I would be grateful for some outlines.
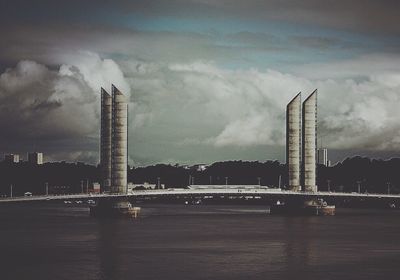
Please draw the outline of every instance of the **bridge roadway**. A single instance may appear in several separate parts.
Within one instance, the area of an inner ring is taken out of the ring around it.
[[[276,189],[272,188],[264,188],[242,189],[227,188],[225,189],[174,189],[152,190],[139,190],[126,194],[79,194],[57,195],[46,195],[24,196],[0,198],[0,203],[11,202],[45,201],[64,200],[100,199],[105,198],[132,197],[149,197],[172,196],[190,195],[193,196],[213,196],[217,195],[222,196],[254,196],[283,197],[287,196],[327,198],[359,198],[380,199],[384,198],[389,199],[400,199],[400,195],[396,194],[357,193],[333,192],[300,192]]]

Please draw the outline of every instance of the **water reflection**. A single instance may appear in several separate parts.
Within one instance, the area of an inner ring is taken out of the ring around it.
[[[98,244],[99,270],[97,279],[104,280],[116,279],[120,279],[119,274],[119,267],[121,254],[119,249],[117,237],[121,229],[120,222],[119,220],[111,219],[99,219],[97,224],[98,228]]]
[[[209,206],[195,207],[154,206],[147,217],[136,220],[99,220],[91,218],[77,207],[53,206],[28,206],[24,208],[20,206],[6,205],[0,209],[0,279],[78,279],[99,280],[144,279],[180,279],[191,280],[210,279],[251,280],[266,279],[380,279],[383,274],[386,279],[398,279],[400,269],[397,263],[400,258],[400,243],[396,242],[400,233],[400,212],[361,211],[360,215],[354,215],[355,211],[331,217],[281,217],[250,213],[246,207]]]
[[[283,235],[284,239],[284,254],[286,267],[284,271],[288,274],[287,279],[301,275],[302,278],[307,279],[309,276],[310,267],[312,263],[312,258],[315,253],[312,244],[312,227],[315,217],[286,217],[284,220],[284,231]]]

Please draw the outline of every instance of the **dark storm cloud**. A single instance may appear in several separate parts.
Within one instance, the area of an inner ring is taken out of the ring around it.
[[[9,69],[0,75],[0,129],[7,132],[7,137],[1,140],[13,143],[17,139],[22,138],[27,140],[38,139],[61,139],[65,137],[73,137],[81,134],[83,127],[79,123],[79,116],[69,114],[76,113],[83,113],[82,111],[74,109],[74,105],[81,103],[90,102],[91,98],[86,95],[81,96],[78,102],[62,96],[69,90],[62,84],[72,84],[83,93],[92,92],[81,79],[73,77],[60,77],[57,72],[50,70],[44,66],[32,61],[22,61],[13,69]],[[68,108],[66,112],[65,107]]]
[[[88,50],[99,53],[106,58],[113,54],[133,56],[137,59],[147,61],[190,61],[195,59],[216,60],[225,63],[239,60],[233,64],[253,62],[247,58],[242,59],[245,55],[253,56],[251,52],[290,51],[298,46],[312,49],[349,48],[368,48],[369,42],[355,43],[327,35],[312,34],[313,28],[330,27],[367,32],[374,31],[396,36],[400,31],[396,11],[399,6],[396,1],[330,1],[315,1],[311,0],[299,1],[260,1],[256,0],[242,1],[233,0],[229,1],[220,0],[210,1],[205,0],[139,1],[38,1],[16,0],[0,2],[0,32],[2,36],[0,43],[0,70],[14,65],[22,59],[32,59],[56,67],[62,62],[58,56],[82,50]],[[164,17],[190,20],[196,18],[206,23],[210,20],[229,20],[242,22],[260,21],[268,27],[270,22],[289,23],[310,28],[310,35],[288,35],[283,27],[279,36],[258,31],[246,30],[230,31],[226,34],[198,32],[195,27],[187,32],[152,30],[141,30],[137,24],[141,19],[146,18],[152,23]],[[396,51],[400,45],[395,39],[385,44]]]
[[[91,53],[84,53],[75,57],[75,65],[64,64],[53,70],[42,64],[28,60],[20,61],[15,67],[9,68],[0,74],[0,130],[2,134],[0,141],[0,153],[28,151],[33,148],[46,152],[47,159],[60,159],[60,155],[69,160],[84,159],[93,163],[96,162],[97,156],[99,105],[99,90],[100,86],[108,88],[112,81],[121,86],[125,93],[129,95],[129,90],[124,83],[122,75],[118,67],[111,60],[103,60]]]
[[[333,0],[294,0],[272,0],[262,1],[254,0],[246,1],[232,0],[211,1],[193,1],[196,2],[207,2],[210,6],[229,13],[236,14],[248,19],[254,18],[279,20],[297,23],[301,23],[320,26],[354,30],[365,32],[381,32],[399,34],[400,30],[398,15],[398,11],[400,8],[400,2],[395,0],[386,0],[382,1],[368,0],[337,1]]]
[[[57,55],[82,50],[88,50],[99,53],[106,57],[113,54],[122,55],[134,55],[137,60],[169,60],[188,61],[192,59],[219,60],[225,63],[242,57],[255,51],[293,50],[297,46],[319,49],[326,49],[338,47],[349,48],[369,48],[370,42],[354,43],[328,35],[312,34],[314,29],[329,27],[366,32],[374,32],[391,35],[398,35],[400,28],[396,12],[400,5],[395,1],[330,1],[315,1],[311,0],[299,1],[260,1],[256,0],[242,1],[233,0],[229,1],[220,0],[210,1],[203,0],[141,1],[39,1],[17,0],[0,2],[0,32],[2,36],[0,43],[0,70],[14,65],[22,59],[31,59],[42,62],[51,67],[61,64]],[[194,19],[206,22],[213,20],[228,20],[241,22],[264,21],[265,26],[269,26],[270,22],[289,23],[309,28],[310,34],[288,35],[283,27],[279,36],[258,31],[246,30],[230,31],[226,34],[197,32],[196,28],[186,31],[141,30],[137,23],[146,18],[152,23],[164,17],[189,20]],[[397,51],[400,45],[397,39],[388,42],[380,41],[387,48]]]
[[[156,18],[160,16],[197,18],[228,18],[248,20],[274,20],[336,28],[366,32],[380,32],[396,35],[400,34],[400,28],[398,14],[400,7],[400,2],[395,0],[385,0],[381,1],[369,0],[338,1],[332,0],[268,0],[264,1],[256,0],[173,0],[167,1],[159,0],[137,1],[132,0],[114,1],[80,1],[76,0],[64,1],[41,0],[43,1],[15,0],[13,1],[2,1],[0,5],[1,15],[0,22],[13,24],[30,23],[39,23],[86,22],[106,22],[111,25],[118,25],[118,16],[139,15]]]
[[[42,25],[28,26],[0,27],[0,31],[3,35],[0,44],[0,70],[14,65],[22,59],[34,60],[45,64],[52,68],[56,69],[60,64],[69,62],[66,57],[82,50],[89,50],[100,54],[104,57],[111,57],[118,61],[131,60],[165,62],[192,62],[198,60],[210,60],[226,64],[236,64],[245,63],[251,67],[257,66],[257,64],[251,66],[251,62],[262,63],[264,62],[256,58],[248,59],[258,52],[268,55],[272,58],[274,53],[297,53],[299,47],[313,49],[335,50],[339,47],[344,49],[357,47],[362,50],[362,45],[333,37],[303,36],[276,36],[268,33],[243,31],[224,34],[216,33],[204,34],[196,32],[148,31],[137,30],[130,28],[120,28],[108,26],[84,26],[80,27],[76,25],[68,26],[58,24],[50,27]]]
[[[0,55],[3,60],[8,59],[16,59],[20,61],[21,57],[42,60],[51,64],[56,57],[63,54],[74,53],[80,50],[88,50],[105,53],[131,54],[138,49],[145,59],[146,46],[155,49],[170,45],[179,48],[184,52],[187,44],[190,44],[194,49],[198,43],[202,45],[210,43],[210,36],[195,33],[157,32],[146,32],[135,30],[131,28],[120,28],[100,25],[100,26],[93,25],[81,26],[74,24],[69,26],[57,24],[50,27],[46,25],[38,25],[32,26],[28,25],[7,27],[0,27],[0,30],[3,35],[3,39],[0,43]]]
[[[304,36],[293,36],[291,38],[296,45],[299,45],[311,48],[322,49],[326,49],[334,46],[343,45],[344,42],[341,42],[339,39],[335,38],[322,37]]]

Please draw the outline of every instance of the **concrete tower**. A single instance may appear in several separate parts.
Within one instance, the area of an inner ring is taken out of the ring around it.
[[[287,106],[286,113],[286,163],[288,167],[288,178],[289,188],[295,191],[300,190],[300,168],[301,146],[301,93],[298,93],[290,102]]]
[[[303,102],[302,115],[302,169],[303,173],[302,180],[302,186],[304,191],[312,192],[317,191],[316,182],[316,163],[317,133],[317,89]]]
[[[111,193],[126,193],[127,189],[127,148],[128,122],[127,124],[128,104],[126,98],[113,84],[112,87],[112,161],[111,184]]]
[[[101,186],[103,191],[110,191],[111,181],[111,151],[112,147],[111,143],[112,125],[112,99],[110,95],[101,87],[101,120],[100,143],[100,164],[101,170],[102,182]]]

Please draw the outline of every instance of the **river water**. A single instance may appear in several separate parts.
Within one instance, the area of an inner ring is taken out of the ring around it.
[[[281,217],[268,215],[266,207],[259,206],[211,205],[190,206],[178,205],[142,205],[142,217],[138,219],[101,220],[89,217],[88,209],[83,205],[65,205],[61,203],[49,203],[20,204],[0,204],[0,280],[39,279],[183,279],[335,279],[400,279],[400,212],[387,210],[338,210],[335,217]]]

